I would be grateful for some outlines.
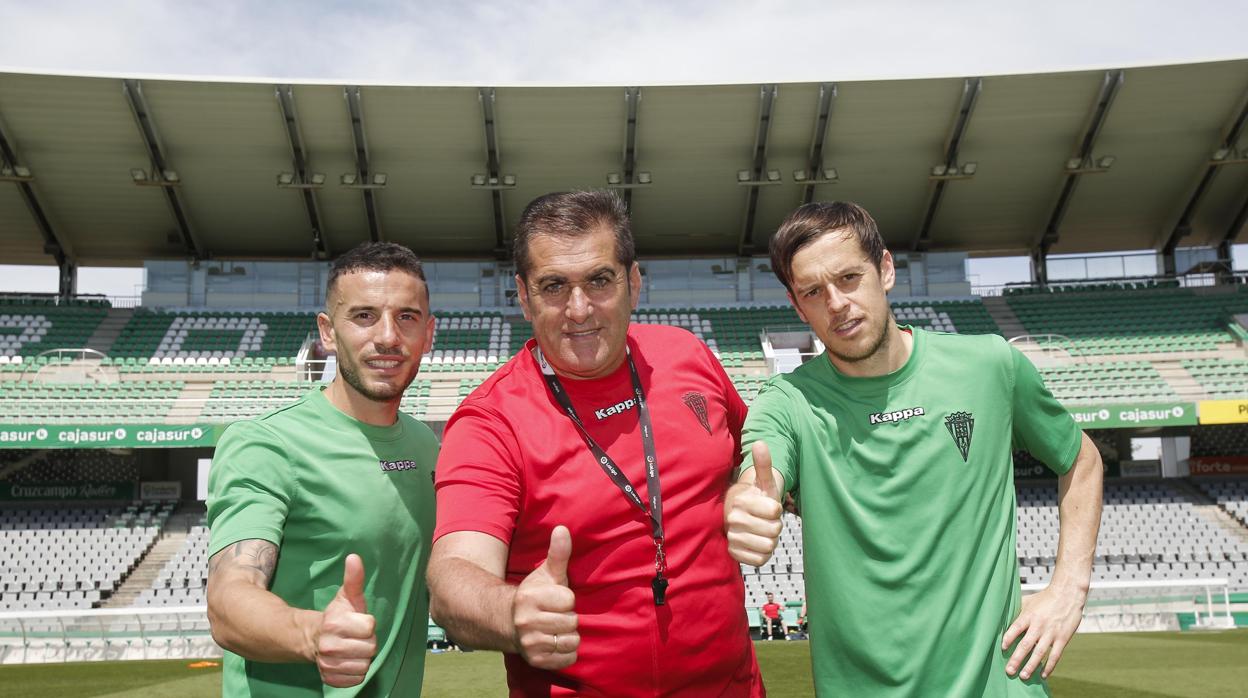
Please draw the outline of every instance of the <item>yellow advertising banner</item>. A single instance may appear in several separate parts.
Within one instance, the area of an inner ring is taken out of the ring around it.
[[[1248,423],[1248,400],[1212,400],[1198,402],[1199,424],[1225,424]]]

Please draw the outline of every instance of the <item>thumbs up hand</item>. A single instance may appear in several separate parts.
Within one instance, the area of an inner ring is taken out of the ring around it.
[[[344,563],[343,583],[338,592],[323,611],[317,642],[317,666],[324,684],[341,688],[357,685],[364,680],[377,649],[375,630],[376,620],[368,611],[363,591],[365,578],[363,563],[359,555],[349,554]]]
[[[762,441],[752,444],[753,470],[753,480],[749,480],[750,471],[736,484],[729,488],[725,499],[724,522],[730,555],[740,563],[758,567],[766,563],[776,548],[782,530],[780,497],[783,489],[783,478],[777,474],[771,464],[770,451]]]
[[[569,666],[575,662],[580,641],[575,610],[575,595],[568,585],[567,569],[572,547],[570,532],[563,526],[557,526],[552,530],[547,558],[519,584],[516,590],[513,602],[513,621],[516,635],[515,641],[521,655],[532,667],[555,671]]]

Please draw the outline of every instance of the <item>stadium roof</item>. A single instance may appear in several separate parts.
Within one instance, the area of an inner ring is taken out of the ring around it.
[[[1052,253],[1084,253],[1211,244],[1244,236],[1248,201],[1248,59],[1211,63],[1028,75],[803,84],[623,87],[389,87],[0,74],[0,258],[5,263],[44,264],[58,248],[79,265],[127,265],[158,258],[308,258],[333,255],[373,236],[406,243],[428,258],[485,258],[498,255],[526,202],[548,191],[605,186],[615,172],[631,201],[639,252],[645,256],[733,255],[761,251],[782,217],[803,200],[854,200],[871,209],[892,249],[965,250],[977,254],[1024,253],[1044,241]],[[380,172],[387,176],[383,188],[359,188]],[[177,174],[176,186],[162,180],[161,170]],[[836,181],[812,185],[823,170]],[[355,187],[341,184],[344,173],[357,176]],[[974,163],[974,175],[949,168]],[[283,172],[294,174],[289,186],[278,184]]]

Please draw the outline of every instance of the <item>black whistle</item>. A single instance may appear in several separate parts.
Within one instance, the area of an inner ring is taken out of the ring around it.
[[[661,606],[665,605],[666,591],[669,583],[667,579],[657,573],[651,583],[654,599],[655,606]]]

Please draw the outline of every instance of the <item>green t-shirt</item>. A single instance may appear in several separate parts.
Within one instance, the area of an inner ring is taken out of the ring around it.
[[[1026,683],[1004,673],[1009,653],[1000,651],[1001,638],[1021,607],[1016,553],[1012,444],[1025,449],[1060,474],[1070,469],[1081,445],[1081,431],[1047,390],[1031,362],[997,336],[960,336],[913,329],[913,352],[904,367],[884,377],[852,378],[837,372],[825,354],[769,381],[752,406],[744,426],[743,447],[748,460],[752,441],[766,442],[775,467],[798,497],[803,517],[803,538],[814,682],[822,696],[1012,696],[1048,694],[1038,672]]]
[[[418,696],[421,690],[427,637],[428,597],[424,580],[435,517],[433,475],[439,445],[430,428],[401,412],[395,425],[378,427],[355,420],[331,405],[319,389],[292,404],[259,418],[230,425],[217,447],[209,476],[208,522],[211,530],[210,555],[237,541],[256,538],[279,545],[279,555],[270,590],[292,607],[322,610],[337,593],[342,581],[345,556],[357,552],[364,562],[367,611],[375,617],[378,648],[365,682],[348,690],[324,686],[313,663],[275,664],[250,661],[232,653],[225,653],[223,687],[224,696]]]

